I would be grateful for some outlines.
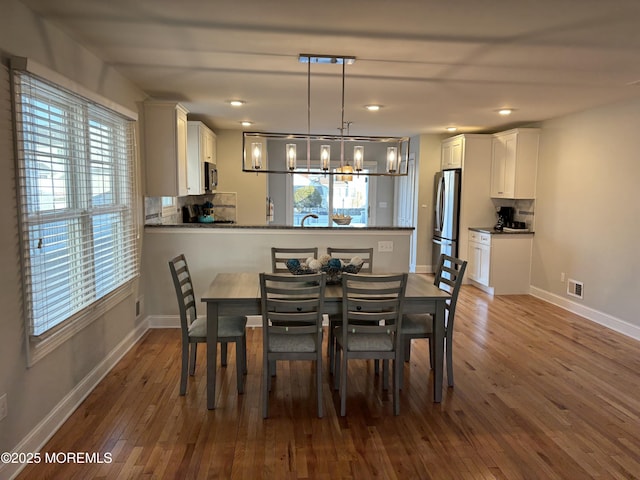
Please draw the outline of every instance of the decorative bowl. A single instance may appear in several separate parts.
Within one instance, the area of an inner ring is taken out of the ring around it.
[[[336,215],[332,216],[333,223],[334,222],[339,225],[348,225],[351,223],[352,217],[350,216],[349,216]]]
[[[318,272],[326,272],[326,284],[337,284],[341,283],[342,275],[343,272],[357,274],[361,270],[363,263],[355,264],[342,264],[339,259],[333,259],[316,269],[310,267],[303,261],[295,259],[291,259],[286,262],[287,269],[294,275],[303,275],[314,274]]]

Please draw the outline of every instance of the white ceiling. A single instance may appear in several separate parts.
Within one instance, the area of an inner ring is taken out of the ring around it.
[[[344,120],[352,121],[351,135],[413,135],[421,133],[444,133],[445,126],[456,125],[460,132],[492,131],[551,118],[603,104],[640,96],[640,86],[629,84],[640,80],[640,0],[454,0],[232,0],[22,0],[28,7],[55,23],[153,97],[179,100],[191,111],[190,118],[201,119],[215,129],[241,129],[240,119],[255,122],[248,130],[307,133],[307,66],[296,61],[300,53],[357,56],[356,64],[346,67]],[[341,117],[341,67],[336,65],[313,65],[311,69],[311,133],[337,133]],[[500,117],[495,111],[503,106],[516,109],[510,117]],[[383,108],[374,114],[363,109],[364,104],[381,103]],[[225,103],[232,98],[247,101],[244,107],[234,108]]]

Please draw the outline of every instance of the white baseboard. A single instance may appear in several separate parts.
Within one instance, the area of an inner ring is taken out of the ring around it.
[[[475,281],[470,279],[467,279],[467,283],[474,286],[475,287],[482,291],[491,295],[494,295],[494,289],[495,288],[486,286]]]
[[[83,379],[70,391],[34,429],[17,445],[13,451],[18,453],[33,452],[39,452],[46,443],[58,430],[62,425],[111,370],[140,339],[149,328],[146,318],[132,331]],[[14,479],[26,464],[0,464],[0,478]]]
[[[640,326],[635,325],[610,315],[582,305],[576,302],[544,290],[531,286],[530,293],[533,296],[541,299],[585,318],[599,324],[637,340],[640,340]]]
[[[425,274],[429,274],[434,273],[431,265],[416,265],[415,269],[415,273]]]

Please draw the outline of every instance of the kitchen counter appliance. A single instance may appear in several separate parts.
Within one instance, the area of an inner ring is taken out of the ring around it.
[[[497,231],[503,231],[512,232],[515,230],[527,230],[526,222],[514,221],[514,208],[512,207],[502,206],[497,211],[498,221],[494,228]]]

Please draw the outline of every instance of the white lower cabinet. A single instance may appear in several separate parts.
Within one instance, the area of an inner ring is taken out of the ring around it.
[[[469,230],[467,277],[470,281],[483,290],[495,295],[506,294],[528,294],[530,287],[530,276],[531,254],[533,234],[507,234],[503,233],[493,234]]]
[[[483,233],[474,231],[469,231],[468,269],[468,278],[488,287],[489,285],[490,258],[491,254],[491,235],[487,233]]]

